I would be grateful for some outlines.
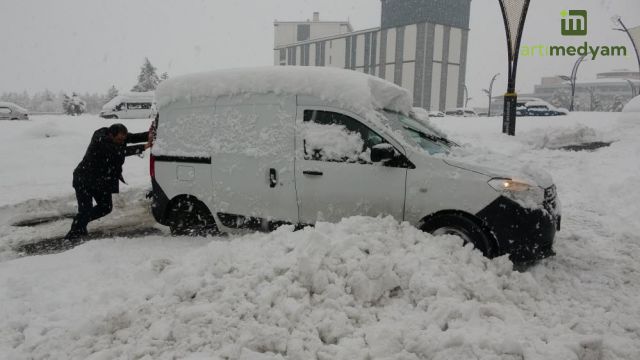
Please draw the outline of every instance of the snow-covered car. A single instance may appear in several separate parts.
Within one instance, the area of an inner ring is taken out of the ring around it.
[[[379,78],[356,72],[330,68],[274,67],[223,71],[176,77],[163,82],[156,91],[159,116],[156,121],[156,137],[150,162],[154,218],[161,224],[168,225],[174,234],[270,230],[284,224],[303,226],[325,221],[336,222],[351,216],[390,216],[437,235],[454,234],[489,256],[509,254],[515,262],[551,256],[554,237],[560,225],[560,211],[553,182],[545,173],[518,174],[457,161],[447,155],[451,150],[451,143],[412,117],[412,99],[408,91]]]
[[[0,102],[0,120],[29,120],[29,111],[13,103],[7,102]]]
[[[120,95],[117,96],[104,105],[100,113],[100,117],[107,119],[137,119],[150,118],[154,116],[154,91],[148,92],[133,92]]]
[[[428,113],[430,117],[444,117],[447,115],[444,112],[440,111],[429,111],[429,113]]]
[[[450,109],[445,111],[446,116],[467,117],[478,117],[477,113],[473,109],[463,108],[459,108],[455,109]]]

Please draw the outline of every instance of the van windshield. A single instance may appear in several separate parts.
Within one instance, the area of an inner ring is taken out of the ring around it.
[[[430,128],[417,120],[403,114],[390,111],[384,109],[383,114],[389,122],[392,129],[402,134],[405,140],[414,145],[422,149],[429,154],[445,154],[449,153],[451,146],[455,145],[440,133]]]

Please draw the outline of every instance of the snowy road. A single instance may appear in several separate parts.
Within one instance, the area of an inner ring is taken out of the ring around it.
[[[94,240],[61,254],[20,258],[12,249],[37,237],[61,235],[69,225],[68,218],[31,227],[16,227],[11,224],[40,217],[65,215],[75,210],[69,175],[82,155],[92,131],[106,122],[97,118],[36,117],[32,122],[0,123],[0,192],[0,359],[72,359],[154,358],[227,359],[616,359],[640,360],[640,190],[640,116],[634,114],[576,114],[567,117],[519,119],[517,138],[499,135],[500,119],[441,118],[433,122],[465,146],[462,156],[496,163],[540,166],[553,175],[563,207],[563,228],[556,238],[557,255],[520,274],[506,258],[488,260],[450,236],[433,237],[390,219],[353,218],[297,232],[285,227],[272,234],[254,234],[241,237],[200,239],[153,236]],[[131,226],[158,228],[149,216],[144,195],[148,180],[146,159],[128,159],[124,174],[131,184],[115,201],[116,209],[108,218],[90,226],[90,230]],[[612,145],[589,153],[554,150],[563,146],[595,141],[613,141]],[[126,125],[135,131],[147,130],[148,121],[139,120]]]

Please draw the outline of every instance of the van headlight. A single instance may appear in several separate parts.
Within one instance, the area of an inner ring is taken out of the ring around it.
[[[532,201],[536,204],[542,204],[544,200],[544,193],[543,189],[536,185],[524,181],[505,178],[494,178],[487,183],[495,190],[515,200],[525,201],[527,203]]]

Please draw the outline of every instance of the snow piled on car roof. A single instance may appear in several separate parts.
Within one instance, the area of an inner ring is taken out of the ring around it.
[[[156,92],[156,98],[159,110],[179,100],[191,101],[200,98],[216,98],[220,96],[250,93],[272,93],[288,95],[306,95],[318,97],[323,100],[360,113],[380,109],[387,109],[399,112],[407,113],[411,110],[412,100],[408,91],[396,85],[376,77],[350,70],[319,67],[263,67],[240,69],[224,70],[181,76],[169,79],[161,83]]]

